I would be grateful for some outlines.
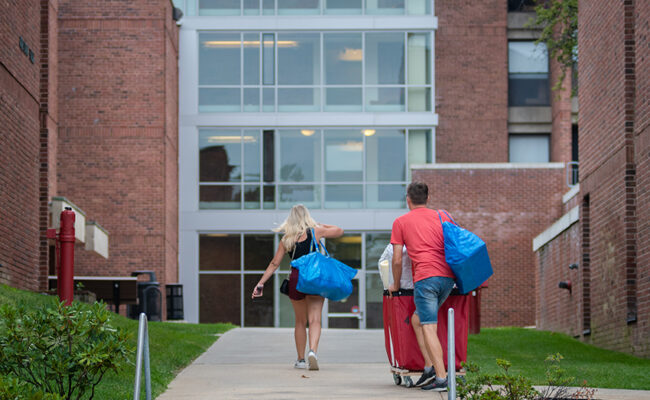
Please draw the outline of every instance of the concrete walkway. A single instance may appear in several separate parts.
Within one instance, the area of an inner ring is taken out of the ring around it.
[[[171,383],[167,391],[160,396],[159,400],[256,399],[375,399],[379,398],[402,399],[447,399],[447,392],[436,393],[395,385],[392,377],[384,348],[384,338],[382,330],[323,330],[319,352],[320,371],[297,370],[292,367],[295,357],[295,346],[293,340],[293,329],[277,328],[237,328],[226,333],[205,353],[178,375]],[[609,400],[650,400],[650,391],[635,391],[599,389],[596,394],[596,399]]]

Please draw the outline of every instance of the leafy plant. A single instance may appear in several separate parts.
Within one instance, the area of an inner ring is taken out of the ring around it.
[[[569,375],[567,371],[560,366],[560,362],[563,358],[561,354],[557,353],[547,356],[546,361],[547,366],[546,375],[546,386],[540,391],[536,390],[529,379],[519,375],[513,375],[508,372],[512,365],[508,360],[497,359],[496,362],[502,371],[494,374],[482,374],[478,366],[472,363],[463,363],[467,373],[466,380],[458,380],[458,395],[461,400],[536,400],[559,399],[581,399],[592,400],[595,393],[595,389],[588,388],[586,382],[576,392],[568,388],[575,383],[575,378]]]
[[[0,376],[0,400],[60,400],[60,396],[53,394],[45,394],[41,391],[35,390],[32,386],[25,382],[22,382],[15,378],[9,378]]]
[[[58,302],[49,307],[32,310],[27,310],[4,304],[0,309],[0,375],[15,378],[30,385],[44,393],[56,395],[63,399],[93,399],[96,386],[108,371],[116,371],[126,361],[129,354],[133,351],[127,344],[127,334],[115,329],[110,324],[110,313],[102,302],[87,306],[74,301],[70,307]]]
[[[578,48],[577,44],[578,36],[578,0],[538,0],[538,4],[535,8],[536,18],[530,22],[527,26],[538,26],[542,28],[541,36],[535,43],[545,43],[549,52],[550,57],[554,59],[560,64],[561,72],[556,83],[555,83],[552,90],[562,90],[564,89],[562,84],[568,71],[574,68],[578,59]],[[577,85],[572,91],[572,95],[576,95]],[[578,71],[573,71],[576,77]]]

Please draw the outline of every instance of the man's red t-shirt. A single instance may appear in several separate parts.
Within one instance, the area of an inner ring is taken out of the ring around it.
[[[445,260],[443,231],[437,211],[424,207],[412,209],[406,214],[399,217],[394,221],[391,236],[391,244],[405,245],[412,263],[413,278],[415,282],[434,276],[456,278]],[[443,221],[451,221],[444,212],[440,212]]]

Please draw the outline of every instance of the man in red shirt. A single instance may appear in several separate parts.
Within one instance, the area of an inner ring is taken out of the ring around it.
[[[453,289],[455,276],[445,261],[444,239],[440,217],[437,212],[426,207],[428,196],[428,188],[426,184],[414,182],[407,187],[407,204],[410,210],[407,214],[401,216],[394,221],[391,236],[391,243],[394,249],[392,263],[393,283],[388,289],[391,293],[399,290],[399,283],[401,278],[402,248],[405,244],[411,259],[414,282],[414,298],[417,316],[421,325],[427,354],[433,365],[433,370],[427,367],[420,381],[433,377],[433,382],[421,388],[425,390],[443,391],[447,390],[447,375],[444,365],[442,348],[437,335],[437,317],[438,309]],[[443,213],[442,218],[450,222],[450,219]]]

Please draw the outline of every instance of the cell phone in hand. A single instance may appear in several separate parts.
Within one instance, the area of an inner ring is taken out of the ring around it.
[[[261,296],[263,292],[263,286],[256,286],[255,291],[255,295],[257,296]]]

